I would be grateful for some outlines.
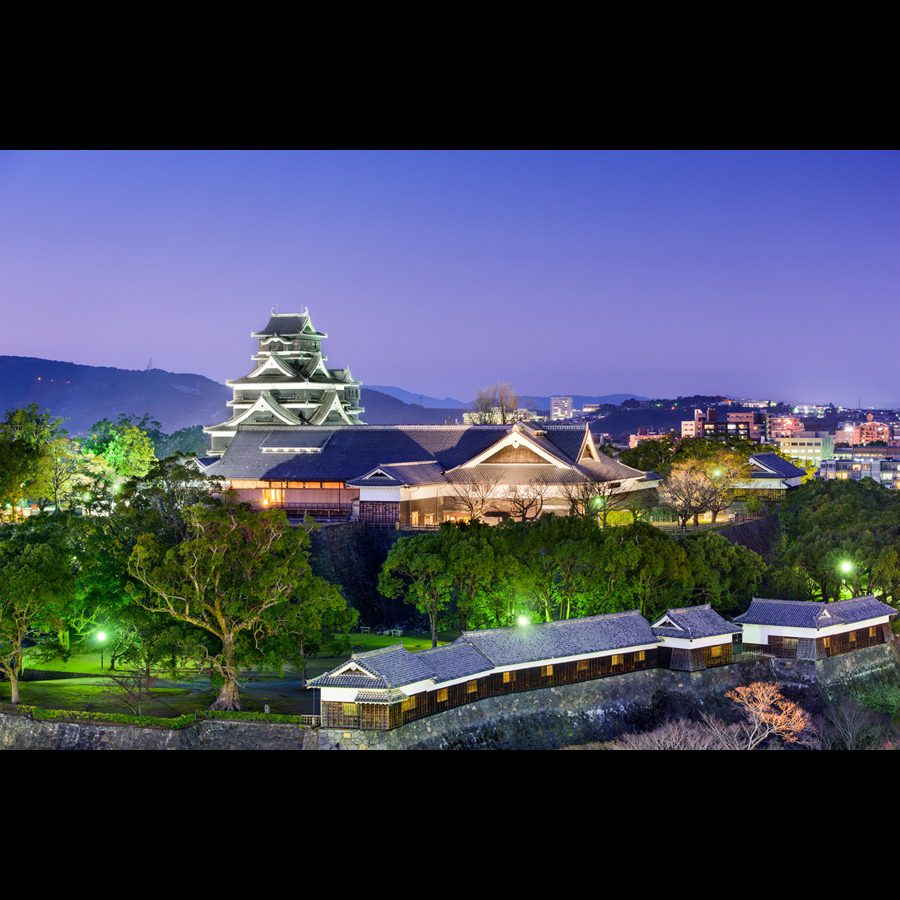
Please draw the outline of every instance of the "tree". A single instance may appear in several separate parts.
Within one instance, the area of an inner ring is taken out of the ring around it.
[[[609,513],[627,508],[629,492],[624,489],[621,481],[595,478],[588,478],[588,480],[564,485],[563,490],[564,495],[569,504],[570,515],[578,516],[599,522],[604,529],[608,523]]]
[[[665,438],[641,441],[636,447],[624,450],[619,454],[619,460],[624,464],[643,471],[654,471],[661,475],[665,475],[674,460],[676,452],[676,443],[670,436]]]
[[[117,427],[103,454],[106,460],[117,475],[125,477],[140,477],[146,475],[156,460],[153,444],[147,433],[133,425],[122,425]]]
[[[165,549],[153,535],[142,535],[131,555],[128,570],[143,589],[128,585],[129,591],[141,607],[192,626],[212,636],[215,645],[209,654],[208,663],[222,679],[222,687],[212,709],[240,709],[238,674],[241,666],[264,657],[263,641],[282,636],[293,624],[292,598],[322,597],[338,590],[312,574],[309,559],[309,534],[305,528],[292,528],[282,510],[256,511],[228,499],[220,506],[190,506],[184,513],[188,533],[186,539],[176,546]]]
[[[453,577],[447,570],[446,560],[441,550],[441,540],[439,531],[400,539],[391,548],[379,574],[378,589],[385,597],[392,598],[402,597],[405,603],[414,604],[417,610],[428,617],[433,648],[437,646],[437,627],[439,614],[447,607],[452,597]]]
[[[503,502],[513,517],[523,523],[540,517],[543,510],[545,500],[550,493],[551,487],[549,483],[542,478],[533,478],[524,483],[519,483],[508,486],[503,498]]]
[[[516,420],[516,412],[518,408],[518,399],[508,383],[498,383],[487,388],[478,390],[472,405],[472,419],[475,424],[510,424]]]
[[[50,629],[57,605],[63,602],[72,588],[74,579],[71,555],[60,540],[59,532],[35,525],[17,527],[12,534],[7,526],[0,542],[0,669],[8,678],[11,688],[11,703],[19,703],[18,681],[22,669],[25,637]]]
[[[707,479],[702,491],[705,510],[711,513],[712,522],[716,523],[718,514],[726,510],[734,502],[734,488],[737,483],[750,478],[750,467],[747,461],[737,452],[722,450],[702,467]]]
[[[767,682],[754,682],[749,685],[736,687],[724,694],[740,707],[748,719],[735,738],[735,749],[754,749],[773,737],[777,737],[787,744],[797,744],[803,739],[810,739],[813,731],[811,717],[799,706],[782,695],[776,684]]]
[[[705,511],[708,494],[708,480],[701,465],[695,462],[684,462],[673,465],[670,473],[658,488],[660,501],[674,511],[682,527],[686,526],[688,520],[693,518],[696,525],[701,513]]]
[[[14,508],[22,500],[30,497],[37,488],[46,469],[50,446],[59,434],[62,420],[54,418],[48,413],[41,412],[37,404],[33,403],[24,408],[9,410],[0,425],[0,504],[9,504]]]
[[[451,502],[454,509],[464,511],[470,521],[480,520],[483,515],[491,510],[499,495],[500,475],[486,475],[471,469],[464,469],[454,474],[454,479],[451,483]]]

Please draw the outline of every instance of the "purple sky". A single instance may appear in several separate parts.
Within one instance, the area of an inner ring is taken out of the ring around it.
[[[900,154],[886,152],[14,152],[0,155],[0,353],[141,369],[151,356],[155,367],[201,373],[221,381],[249,372],[250,332],[262,326],[273,304],[283,313],[308,305],[316,327],[332,335],[325,345],[331,366],[349,365],[363,383],[392,384],[420,393],[469,399],[479,387],[504,379],[526,394],[631,392],[651,396],[714,392],[846,404],[900,404],[900,256]]]

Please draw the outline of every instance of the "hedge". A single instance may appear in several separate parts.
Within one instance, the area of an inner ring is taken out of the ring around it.
[[[170,718],[154,716],[125,714],[99,711],[67,710],[48,709],[20,704],[16,706],[2,704],[1,711],[24,715],[39,721],[79,721],[163,728],[173,730],[179,730],[205,719],[217,719],[292,724],[303,727],[302,717],[294,715],[270,714],[257,712],[208,710],[203,710]]]

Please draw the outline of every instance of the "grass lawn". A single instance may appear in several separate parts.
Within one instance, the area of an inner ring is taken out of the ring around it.
[[[44,661],[33,657],[30,650],[25,650],[24,669],[34,669],[46,671],[99,675],[104,674],[106,669],[100,670],[100,653],[88,653],[73,655],[66,661],[59,659]],[[104,666],[108,668],[109,660],[108,654],[104,654]]]
[[[364,652],[394,645],[401,641],[406,649],[412,652],[430,648],[431,644],[430,636],[408,636],[398,637],[389,635],[352,633],[348,635],[353,651]],[[439,645],[447,642],[438,640]]]

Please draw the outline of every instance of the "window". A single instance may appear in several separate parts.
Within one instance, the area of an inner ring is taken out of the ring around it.
[[[516,677],[516,673],[513,671],[506,671],[502,673],[502,680],[504,684],[508,684],[515,683]]]
[[[589,664],[588,660],[584,659],[578,661],[576,667],[576,672],[583,672],[588,670]]]
[[[357,717],[357,704],[350,702],[346,702],[342,704],[342,712],[345,717]]]
[[[553,665],[540,666],[540,672],[541,676],[546,677],[551,677],[553,674]]]
[[[722,656],[722,645],[714,645],[710,647],[710,656],[716,658]]]
[[[823,638],[823,647],[828,648],[830,648],[831,644],[831,636],[827,636]]]
[[[424,525],[429,526],[434,525],[434,515],[430,513],[424,515]]]
[[[410,514],[410,524],[413,526],[418,526],[419,522],[419,511],[412,511]]]
[[[640,662],[645,661],[646,657],[646,652],[642,650],[635,652],[634,656],[635,662]]]
[[[416,706],[416,696],[414,695],[401,702],[401,711],[404,712],[414,710]]]
[[[620,654],[616,654],[611,657],[611,664],[614,668],[616,666],[624,665],[624,655]]]
[[[876,637],[876,627],[874,626],[870,626],[868,630],[868,635],[871,639],[872,638]]]
[[[448,688],[438,689],[436,700],[439,703],[448,701],[449,693]]]
[[[476,680],[471,680],[466,683],[466,694],[469,695],[477,693],[478,685]]]
[[[848,637],[850,643],[855,643],[857,639],[857,632],[855,631],[850,631]]]

